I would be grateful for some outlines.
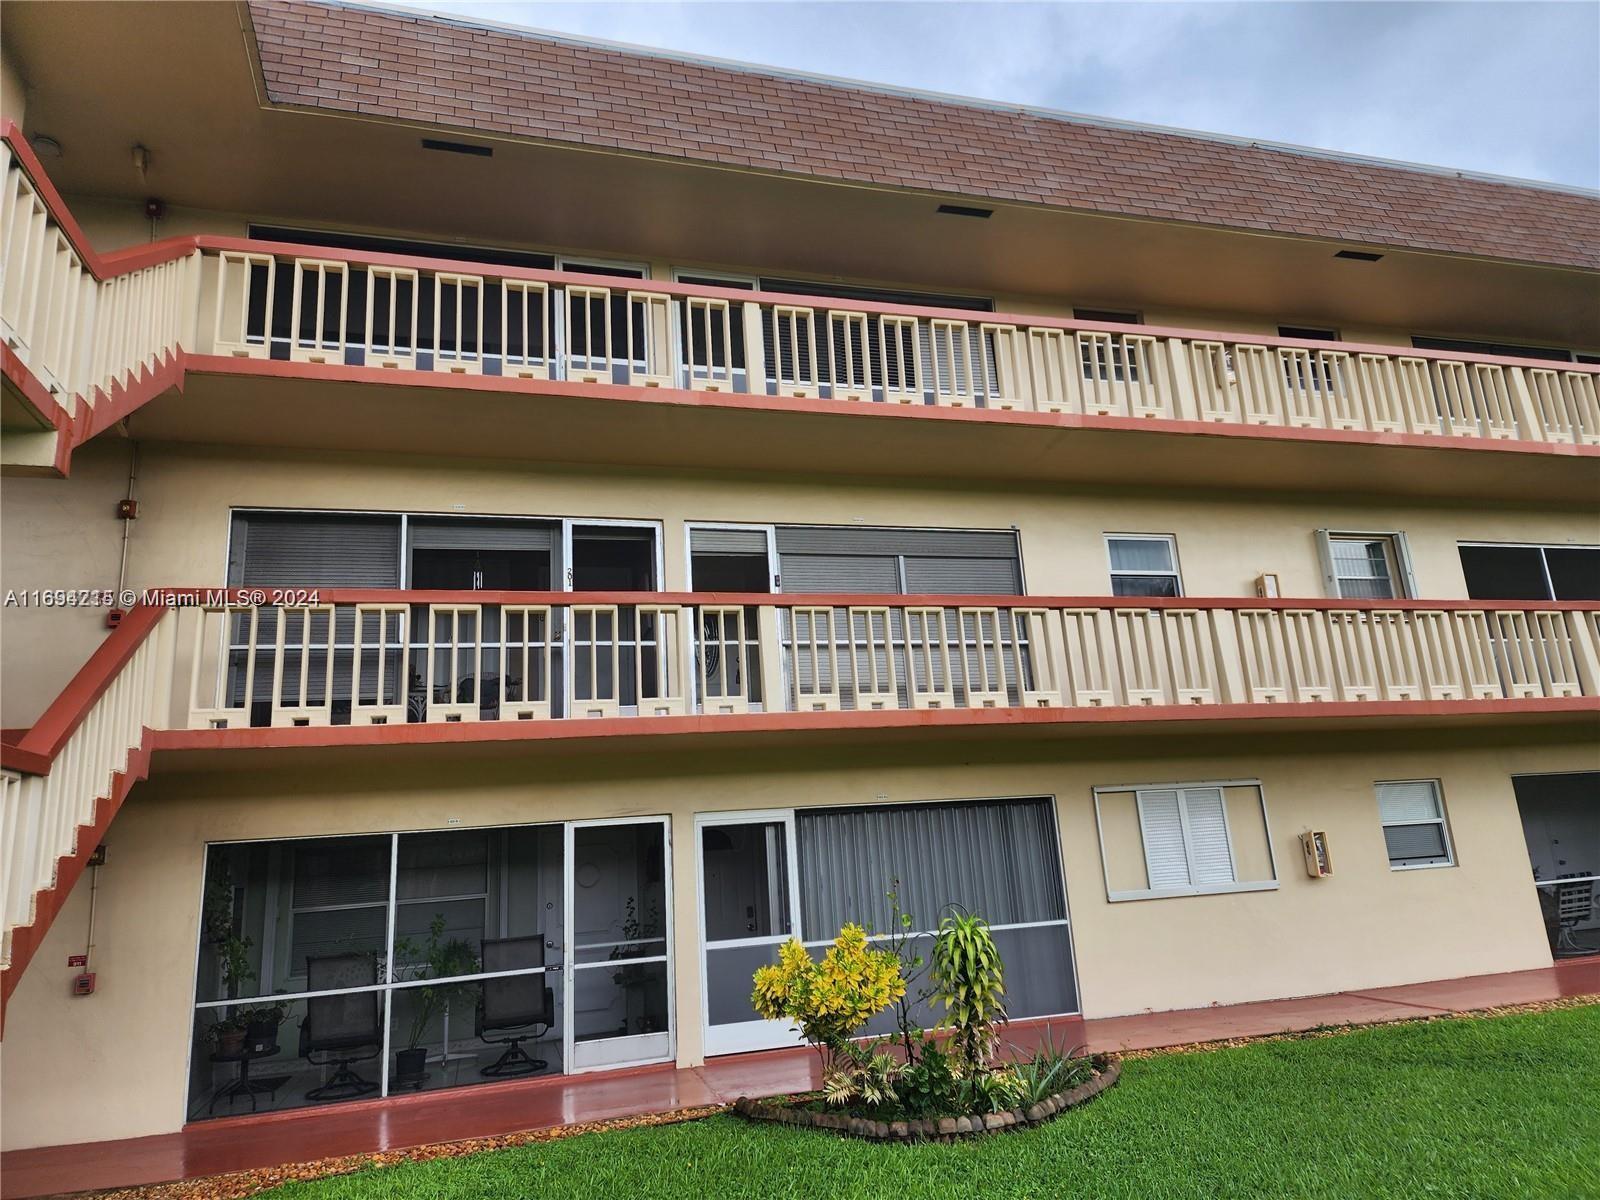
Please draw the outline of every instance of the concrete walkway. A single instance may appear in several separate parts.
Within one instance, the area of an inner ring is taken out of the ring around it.
[[[123,1140],[20,1150],[0,1155],[0,1196],[9,1199],[163,1182],[359,1154],[731,1102],[741,1095],[762,1096],[816,1087],[817,1056],[809,1050],[784,1050],[717,1058],[698,1068],[652,1067],[580,1076],[558,1076],[191,1124],[178,1133]],[[1086,1044],[1095,1051],[1133,1050],[1306,1030],[1322,1026],[1375,1023],[1600,993],[1600,957],[1589,957],[1542,969],[1287,1000],[1100,1019],[1013,1023],[1006,1040],[1024,1048],[1046,1033],[1057,1043]]]

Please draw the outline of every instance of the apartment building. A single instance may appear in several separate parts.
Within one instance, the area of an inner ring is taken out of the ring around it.
[[[922,931],[958,902],[994,923],[1014,1019],[1168,1010],[1526,969],[1600,946],[1600,196],[1567,188],[936,97],[343,3],[5,5],[3,321],[4,1142],[7,1149],[166,1133],[194,1121],[780,1047],[795,1036],[752,1012],[749,975],[789,936],[821,944],[849,919],[887,930],[891,889]]]

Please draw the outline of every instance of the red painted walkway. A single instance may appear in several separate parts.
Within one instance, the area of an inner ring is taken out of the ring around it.
[[[770,1095],[814,1087],[817,1058],[810,1050],[785,1050],[715,1059],[700,1068],[655,1067],[576,1077],[560,1076],[251,1117],[227,1118],[191,1125],[178,1133],[117,1141],[13,1151],[0,1156],[0,1197],[19,1198],[160,1182],[380,1150],[405,1148],[732,1101],[741,1095]],[[1049,1023],[1052,1039],[1102,1050],[1140,1049],[1310,1029],[1322,1025],[1371,1023],[1600,993],[1600,957],[1589,957],[1543,969],[1288,1000],[1090,1020],[1071,1018]],[[1041,1023],[1018,1023],[1008,1032],[1011,1042],[1025,1046],[1041,1033]]]

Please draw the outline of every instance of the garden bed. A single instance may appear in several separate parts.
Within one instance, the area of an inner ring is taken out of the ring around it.
[[[1086,1082],[1023,1107],[1000,1112],[890,1120],[809,1107],[816,1095],[790,1098],[788,1102],[755,1100],[740,1096],[733,1109],[745,1119],[814,1128],[874,1141],[952,1141],[960,1138],[1041,1124],[1069,1109],[1087,1102],[1119,1081],[1121,1062],[1116,1056],[1096,1055],[1092,1060],[1093,1075]]]

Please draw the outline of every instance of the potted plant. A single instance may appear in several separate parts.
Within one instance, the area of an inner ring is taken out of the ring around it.
[[[286,1014],[286,1006],[281,1002],[274,1002],[245,1009],[237,1019],[243,1022],[245,1029],[245,1043],[253,1054],[267,1054],[275,1051],[278,1045],[278,1033]]]
[[[479,961],[470,943],[460,938],[445,938],[445,916],[436,912],[430,923],[426,940],[420,944],[408,938],[399,938],[395,944],[396,978],[408,981],[448,978],[476,973]],[[457,997],[469,994],[474,989],[472,984],[437,984],[405,989],[414,995],[412,1015],[404,1045],[395,1055],[395,1075],[398,1080],[420,1080],[425,1070],[427,1050],[422,1042],[433,1019]]]
[[[244,1050],[247,1034],[246,1025],[239,1017],[221,1019],[207,1029],[207,1037],[214,1057],[232,1058],[240,1056]]]
[[[612,975],[612,981],[626,992],[628,1015],[625,1019],[624,1033],[628,1032],[628,1025],[636,1026],[634,1033],[657,1033],[657,1022],[645,1001],[645,992],[659,976],[654,964],[633,964],[626,961],[637,953],[635,944],[661,937],[661,913],[652,901],[647,912],[641,914],[634,896],[626,900],[621,940],[610,950],[609,959],[623,963]]]

